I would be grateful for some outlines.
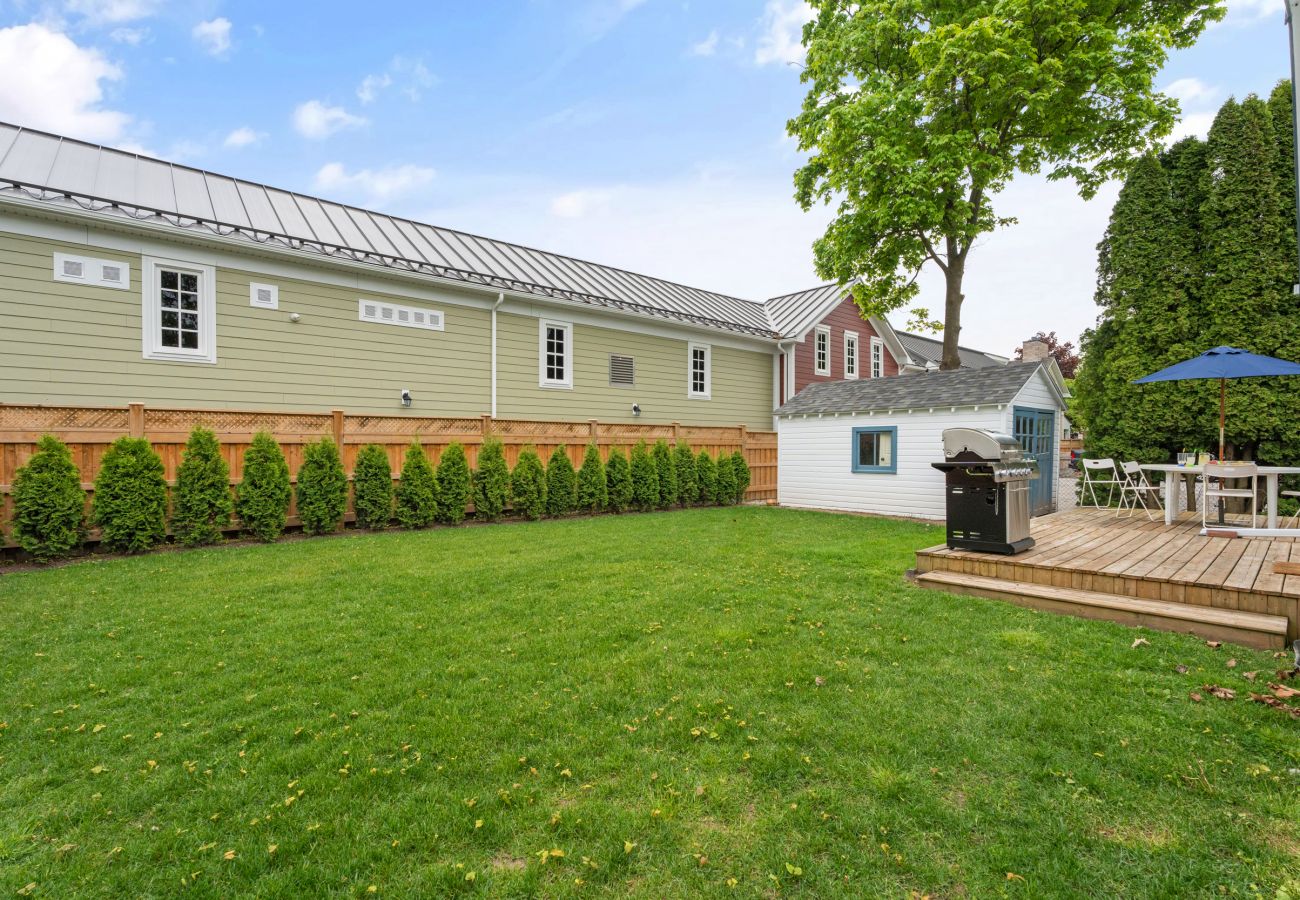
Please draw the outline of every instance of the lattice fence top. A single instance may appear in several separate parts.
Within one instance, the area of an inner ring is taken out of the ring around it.
[[[548,438],[569,437],[587,439],[590,435],[590,423],[574,422],[515,420],[491,420],[491,430],[500,437],[544,437]]]
[[[266,431],[274,434],[295,433],[329,433],[332,428],[332,418],[329,414],[287,413],[248,411],[165,409],[145,408],[144,413],[145,430],[172,430],[187,431],[197,426],[205,427],[217,432],[249,432]]]
[[[633,440],[645,440],[651,442],[661,439],[672,440],[674,436],[673,426],[644,425],[616,423],[599,425],[599,436],[604,437],[625,438]]]
[[[410,435],[414,437],[420,435],[462,434],[476,432],[481,429],[481,418],[419,418],[388,416],[345,416],[345,431],[350,434],[401,435]]]
[[[44,431],[124,429],[128,427],[128,411],[123,408],[100,408],[21,406],[0,405],[0,428],[30,431]]]
[[[721,428],[691,427],[682,429],[682,437],[691,441],[703,443],[726,444],[738,444],[743,440],[739,428]]]

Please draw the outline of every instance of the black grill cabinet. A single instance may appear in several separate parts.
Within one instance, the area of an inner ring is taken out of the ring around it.
[[[1035,546],[1029,534],[1029,481],[1040,476],[1036,460],[1025,452],[1014,437],[982,429],[954,428],[943,431],[944,461],[931,465],[945,473],[947,542],[949,548],[1011,555]]]

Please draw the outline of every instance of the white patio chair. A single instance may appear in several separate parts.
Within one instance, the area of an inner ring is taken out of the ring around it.
[[[1288,520],[1287,528],[1296,528],[1300,521],[1300,507],[1298,507],[1296,513]],[[1285,490],[1281,492],[1282,496],[1300,499],[1300,491],[1292,490]]]
[[[1080,494],[1080,507],[1085,505],[1085,497],[1091,496],[1092,506],[1100,508],[1095,488],[1102,486],[1106,487],[1108,497],[1106,506],[1110,506],[1115,488],[1122,487],[1123,483],[1119,477],[1113,458],[1089,459],[1084,458],[1082,462],[1083,478]]]
[[[1217,507],[1219,502],[1230,498],[1249,499],[1252,519],[1251,527],[1256,527],[1258,467],[1252,463],[1234,463],[1212,462],[1205,464],[1203,472],[1204,486],[1201,506],[1203,527],[1209,526],[1209,511],[1212,504]],[[1226,486],[1228,481],[1250,480],[1250,488],[1234,488]]]
[[[1121,495],[1117,517],[1131,517],[1139,505],[1143,508],[1150,520],[1154,520],[1153,509],[1163,513],[1160,497],[1160,488],[1150,483],[1137,461],[1130,461],[1120,464],[1120,476],[1122,480],[1120,491]]]

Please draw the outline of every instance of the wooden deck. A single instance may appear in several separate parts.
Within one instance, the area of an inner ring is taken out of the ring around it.
[[[1234,618],[1243,629],[1270,633],[1265,639],[1244,642],[1280,647],[1278,616],[1286,619],[1285,639],[1300,638],[1300,575],[1275,572],[1276,562],[1300,562],[1300,541],[1295,538],[1234,538],[1202,536],[1199,517],[1185,517],[1171,526],[1139,516],[1118,520],[1112,510],[1078,509],[1034,519],[1031,531],[1037,546],[1014,556],[950,550],[941,545],[917,552],[917,572],[923,585],[925,572],[950,573],[971,576],[968,593],[1015,599],[1021,593],[1026,605],[1057,609],[1074,602],[1092,608],[1079,614],[1224,636],[1239,641],[1239,635],[1214,630]],[[1197,618],[1193,609],[1167,609],[1168,625],[1149,620],[1154,608],[1146,601],[1221,611],[1230,615],[1210,615],[1204,628],[1186,626]],[[1129,601],[1138,601],[1133,616],[1101,615],[1098,608],[1122,606]],[[934,579],[930,585],[952,591],[959,579]]]

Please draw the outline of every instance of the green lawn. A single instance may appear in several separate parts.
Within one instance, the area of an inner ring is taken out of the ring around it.
[[[1269,896],[1300,867],[1300,724],[1248,700],[1190,702],[1188,692],[1211,680],[1247,692],[1241,672],[1280,668],[1270,654],[1226,647],[1216,652],[1192,637],[1145,632],[1149,646],[1130,647],[1138,631],[917,590],[902,579],[914,549],[942,539],[935,527],[767,508],[736,508],[312,540],[107,560],[0,576],[0,896],[325,895],[910,896]]]

